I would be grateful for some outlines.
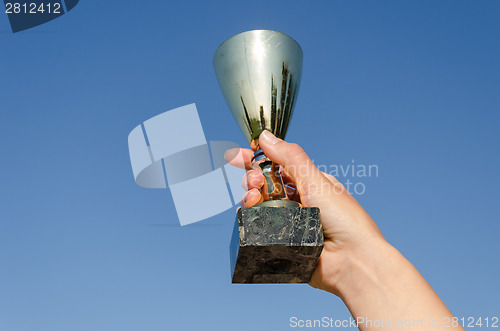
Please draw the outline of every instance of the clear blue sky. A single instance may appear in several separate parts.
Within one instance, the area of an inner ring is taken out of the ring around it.
[[[290,317],[313,319],[327,316],[341,320],[350,314],[337,297],[303,285],[239,286],[230,284],[228,247],[234,220],[234,209],[192,226],[179,227],[169,191],[141,189],[134,182],[128,156],[127,135],[138,123],[167,110],[195,102],[208,140],[231,140],[245,144],[220,92],[212,66],[212,55],[219,44],[230,36],[250,29],[275,29],[293,36],[304,49],[303,79],[287,140],[300,143],[318,164],[377,164],[379,177],[361,178],[367,192],[357,197],[379,225],[387,239],[412,261],[456,316],[500,316],[499,212],[500,82],[500,1],[230,1],[226,2],[192,1],[81,1],[69,14],[26,32],[11,34],[6,14],[0,13],[0,224],[0,331],[27,331],[288,330]],[[202,187],[193,198],[193,207],[204,195]]]

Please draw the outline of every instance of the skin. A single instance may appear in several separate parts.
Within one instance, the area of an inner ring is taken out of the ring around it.
[[[292,188],[287,190],[290,199],[298,202],[303,206],[320,207],[325,240],[325,245],[309,284],[313,287],[329,292],[339,297],[345,304],[358,324],[360,330],[396,329],[400,330],[411,329],[448,330],[452,328],[464,330],[459,323],[452,323],[453,315],[413,265],[388,243],[371,217],[349,193],[336,178],[319,170],[299,145],[286,142],[277,138],[266,130],[259,137],[260,146],[268,158],[282,166],[282,175],[284,182]],[[264,185],[264,178],[260,171],[251,168],[252,149],[234,149],[226,152],[226,159],[230,164],[248,170],[242,181],[243,188],[247,191],[241,201],[242,207],[252,207],[263,200],[259,190]],[[381,325],[370,324],[368,320],[386,321]],[[404,325],[398,325],[398,321],[417,321]],[[392,321],[392,328],[387,324]],[[432,320],[432,328],[428,323]]]

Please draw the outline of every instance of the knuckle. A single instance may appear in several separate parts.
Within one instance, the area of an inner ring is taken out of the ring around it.
[[[292,158],[301,157],[305,155],[305,153],[301,146],[295,143],[291,143],[288,147],[288,153]]]
[[[286,166],[298,166],[307,162],[308,157],[304,150],[297,144],[293,143],[288,146],[287,152],[286,150],[287,158]]]
[[[248,182],[249,172],[248,172],[244,174],[242,178],[241,185],[244,190],[248,190]]]

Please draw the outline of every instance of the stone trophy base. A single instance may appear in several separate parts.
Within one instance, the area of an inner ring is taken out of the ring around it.
[[[323,248],[324,244],[323,232],[319,216],[319,208],[313,207],[300,207],[294,204],[284,207],[270,207],[263,203],[253,207],[243,207],[238,210],[237,219],[231,240],[230,251],[232,278],[232,283],[251,283],[255,284],[274,283],[305,283],[309,282]]]

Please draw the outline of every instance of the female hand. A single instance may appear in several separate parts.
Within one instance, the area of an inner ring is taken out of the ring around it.
[[[289,143],[277,138],[268,131],[264,131],[259,137],[259,144],[266,156],[276,163],[282,165],[282,176],[287,188],[289,198],[300,203],[306,207],[319,207],[325,238],[325,245],[316,269],[310,281],[310,285],[340,295],[338,286],[348,270],[342,270],[348,257],[361,247],[366,247],[370,242],[385,241],[378,228],[371,218],[339,181],[330,175],[319,171],[301,147],[296,144]],[[226,152],[226,159],[232,165],[249,170],[242,180],[242,185],[247,191],[241,202],[241,206],[248,208],[264,200],[259,190],[263,185],[265,180],[260,170],[251,169],[251,159],[254,153],[249,149],[234,149]]]
[[[319,207],[321,220],[324,232],[324,247],[309,284],[314,287],[333,293],[342,299],[353,316],[359,329],[363,330],[399,328],[398,330],[422,329],[437,330],[450,330],[449,321],[453,316],[429,285],[409,261],[385,240],[374,221],[336,178],[319,170],[300,146],[280,140],[266,130],[259,136],[259,144],[267,157],[282,167],[282,176],[285,184],[291,187],[288,191],[289,197],[307,207]],[[250,207],[263,200],[259,190],[264,185],[264,178],[261,172],[251,169],[252,150],[247,149],[238,149],[226,151],[226,160],[231,164],[248,170],[242,181],[243,187],[247,190],[241,202],[242,207]],[[411,321],[411,324],[399,325],[400,321]],[[459,322],[454,328],[463,330]],[[433,323],[432,328],[428,322],[432,319]]]

